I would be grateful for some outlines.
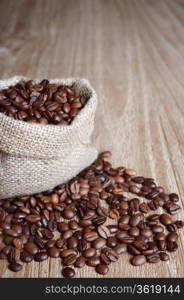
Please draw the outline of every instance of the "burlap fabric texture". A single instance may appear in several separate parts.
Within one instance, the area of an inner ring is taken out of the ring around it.
[[[54,79],[49,82],[60,85],[73,85],[77,95],[83,95],[89,97],[88,102],[75,118],[71,124],[67,126],[33,124],[22,121],[16,120],[0,113],[0,199],[8,198],[20,195],[31,194],[48,190],[72,178],[89,165],[97,158],[97,151],[91,143],[91,135],[93,130],[95,113],[97,102],[97,96],[87,79],[80,79],[70,78],[68,79]],[[28,81],[28,78],[17,76],[12,78],[0,81],[0,90],[15,84],[23,79]]]

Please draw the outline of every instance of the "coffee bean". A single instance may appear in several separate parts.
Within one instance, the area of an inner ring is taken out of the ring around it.
[[[40,221],[41,217],[38,215],[28,215],[26,218],[27,221],[32,223],[36,223],[36,222]]]
[[[117,238],[115,237],[111,237],[111,236],[107,238],[107,246],[111,248],[112,248],[116,247],[118,242],[117,243]]]
[[[169,198],[171,202],[178,202],[179,201],[179,197],[178,196],[176,193],[171,193],[170,195],[169,193]]]
[[[153,233],[155,233],[164,232],[164,228],[162,226],[158,225],[153,225],[155,226],[151,226],[153,227],[151,228]]]
[[[106,239],[102,238],[98,238],[94,240],[92,244],[92,247],[96,249],[99,249],[105,246],[106,244]]]
[[[142,253],[135,247],[131,245],[127,245],[127,249],[129,253],[133,255],[138,255]]]
[[[83,239],[78,242],[78,246],[77,249],[82,252],[83,250],[84,252],[87,248],[87,244],[88,244],[86,240]]]
[[[43,237],[46,239],[52,239],[54,237],[53,233],[49,230],[47,229],[43,229],[41,232]]]
[[[32,255],[29,253],[25,251],[24,251],[22,252],[21,253],[20,257],[21,261],[22,261],[26,263],[28,263],[32,261],[33,259],[33,255]]]
[[[143,241],[139,240],[140,241],[136,240],[138,241],[134,241],[132,244],[135,248],[141,251],[149,249],[148,248],[148,244]]]
[[[97,265],[95,269],[98,274],[105,275],[108,273],[109,269],[107,265],[105,264],[100,264],[98,265]]]
[[[131,260],[131,264],[134,266],[138,266],[143,265],[146,261],[146,257],[143,255],[138,255],[134,256]]]
[[[73,278],[75,275],[75,270],[74,269],[70,267],[67,267],[63,269],[62,272],[63,277],[68,278]]]
[[[100,262],[100,257],[99,256],[96,256],[89,258],[86,263],[88,266],[95,267],[99,265],[101,261]]]
[[[176,242],[178,239],[178,234],[176,232],[172,232],[168,234],[166,238],[168,240],[166,241],[172,242]]]
[[[169,252],[173,252],[177,250],[178,248],[178,244],[176,242],[168,241],[167,244],[167,249]]]
[[[160,257],[158,253],[152,253],[154,254],[150,254],[146,256],[147,261],[150,263],[156,263],[160,261]]]
[[[79,268],[83,268],[85,265],[85,258],[82,256],[81,256],[77,258],[74,264],[75,266],[75,267]]]
[[[25,250],[32,255],[36,254],[39,250],[35,243],[33,243],[29,242],[25,244],[24,247]]]
[[[167,248],[167,244],[165,240],[159,240],[158,242],[157,240],[158,249],[162,251],[165,251]]]
[[[64,258],[68,256],[74,254],[72,255],[77,255],[77,250],[73,249],[64,249],[63,252],[62,250],[60,254],[61,258]]]
[[[105,238],[103,239],[107,239],[110,235],[110,232],[108,228],[109,227],[103,226],[105,225],[101,225],[97,227],[98,235],[99,233],[100,237]]]
[[[160,260],[164,261],[168,261],[170,259],[168,254],[165,252],[161,252],[159,253],[160,259]]]
[[[85,258],[89,258],[95,256],[96,254],[96,250],[93,248],[90,248],[86,249],[83,253],[83,254]]]
[[[54,247],[50,247],[47,252],[49,253],[47,254],[51,257],[56,258],[60,256],[60,252],[58,248]]]
[[[22,265],[18,263],[14,263],[16,262],[12,263],[7,267],[12,271],[15,272],[21,271],[19,270],[22,270]]]
[[[64,222],[60,222],[59,224],[58,222],[58,231],[61,232],[61,233],[69,230],[69,225],[68,224]]]
[[[136,227],[142,219],[142,216],[140,214],[136,214],[132,216],[130,220],[130,225],[134,227]]]
[[[70,237],[67,241],[67,247],[70,248],[75,248],[73,249],[77,248],[78,244],[78,242],[77,238],[76,238],[72,236],[73,237]]]
[[[114,248],[112,249],[119,255],[126,252],[127,250],[127,245],[124,243],[120,243]]]
[[[75,254],[71,254],[69,255],[64,258],[63,259],[63,264],[68,266],[69,265],[73,265],[75,263],[76,259],[77,258]]]
[[[48,259],[48,255],[46,251],[41,251],[43,252],[36,253],[34,256],[34,260],[40,262]]]
[[[164,206],[164,207],[167,211],[169,214],[173,215],[177,214],[181,211],[181,207],[177,204],[173,202],[167,202]]]
[[[91,242],[97,239],[98,237],[98,233],[94,231],[88,231],[90,232],[86,232],[84,235],[84,239],[89,242]]]
[[[110,262],[115,262],[117,261],[119,257],[117,253],[117,252],[112,249],[108,248],[103,248],[102,250],[102,254],[104,254],[109,261],[110,259]]]
[[[178,230],[177,224],[173,223],[169,224],[166,226],[166,227],[169,232],[174,232]]]
[[[74,211],[72,209],[68,208],[69,209],[65,209],[63,212],[63,217],[66,219],[72,219],[75,215]]]
[[[171,217],[167,214],[163,214],[161,215],[160,216],[160,222],[164,225],[168,225],[172,223],[172,221]]]

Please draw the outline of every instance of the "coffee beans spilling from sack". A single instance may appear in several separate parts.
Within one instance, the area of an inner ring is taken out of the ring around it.
[[[114,168],[106,159],[110,154],[109,152],[102,152],[95,162],[67,183],[59,186],[52,190],[30,196],[19,197],[0,201],[0,229],[3,245],[0,251],[0,258],[8,260],[10,270],[16,272],[22,269],[22,262],[29,263],[34,260],[40,262],[46,260],[50,257],[60,259],[63,267],[62,272],[63,276],[71,278],[75,276],[75,268],[82,268],[86,265],[94,268],[98,274],[104,275],[108,273],[111,263],[117,262],[121,255],[127,251],[131,256],[130,263],[134,266],[139,266],[148,263],[156,263],[169,260],[168,252],[176,251],[178,247],[178,230],[184,226],[184,222],[180,220],[174,220],[172,216],[180,212],[179,199],[178,195],[174,193],[169,194],[151,178],[137,176],[134,170],[123,167]],[[158,212],[157,208],[162,208],[163,212]],[[121,269],[119,275],[123,275]],[[136,196],[131,196],[132,192]]]
[[[83,96],[77,97],[73,88],[71,87],[60,85],[53,83],[49,83],[49,80],[45,79],[38,84],[37,84],[32,80],[26,81],[28,82],[22,81],[18,82],[15,86],[11,86],[7,88],[0,91],[0,111],[8,116],[18,120],[22,120],[27,122],[31,122],[45,124],[67,125],[71,123],[73,119],[84,106],[88,99]]]

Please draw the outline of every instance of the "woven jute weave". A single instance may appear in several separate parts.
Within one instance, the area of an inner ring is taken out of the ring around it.
[[[48,190],[70,179],[93,162],[97,156],[97,151],[91,143],[91,135],[93,130],[95,113],[97,102],[97,96],[87,79],[80,79],[71,78],[67,79],[53,79],[49,82],[64,85],[73,86],[78,96],[84,95],[89,98],[88,102],[75,118],[71,124],[66,126],[52,125],[46,125],[31,123],[27,123],[23,121],[16,120],[0,113],[0,199],[8,198],[20,195],[31,194]],[[28,80],[28,78],[16,76],[15,77],[0,81],[0,90],[15,84],[21,80]]]

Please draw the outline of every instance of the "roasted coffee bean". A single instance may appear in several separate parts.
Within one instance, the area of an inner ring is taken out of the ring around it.
[[[165,251],[167,248],[167,244],[165,240],[159,240],[158,242],[157,240],[158,249],[161,251]]]
[[[60,254],[61,258],[64,258],[68,256],[74,254],[72,255],[77,255],[77,250],[73,249],[65,249],[63,250],[62,250]]]
[[[85,263],[85,258],[82,256],[81,256],[77,258],[74,264],[75,267],[79,268],[83,268],[84,267],[86,262]]]
[[[69,239],[73,234],[74,233],[70,230],[67,230],[69,231],[65,231],[62,235],[62,238],[65,239]]]
[[[144,183],[144,177],[139,177],[141,176],[137,177],[133,177],[132,180],[134,182],[140,184]]]
[[[27,221],[32,223],[36,223],[36,222],[40,221],[41,217],[38,215],[28,215],[26,218]]]
[[[33,259],[33,255],[32,255],[29,253],[25,251],[24,251],[22,252],[21,253],[20,257],[21,261],[22,261],[26,263],[28,263],[32,261]]]
[[[14,244],[15,248],[20,249],[23,247],[23,243],[21,239],[17,238],[14,238],[13,241],[13,246]]]
[[[60,222],[59,224],[58,222],[58,231],[61,232],[61,233],[69,230],[69,225],[68,224],[64,222]]]
[[[109,267],[105,264],[100,264],[98,265],[97,265],[95,269],[98,274],[105,275],[108,273],[109,269]]]
[[[41,232],[43,237],[46,239],[48,239],[48,240],[53,238],[54,237],[53,233],[49,230],[47,229],[43,229]]]
[[[161,226],[159,225],[155,225],[151,227],[153,233],[157,233],[164,232],[164,228]]]
[[[106,239],[102,238],[99,238],[95,239],[92,243],[92,247],[96,249],[99,249],[105,246],[106,244]]]
[[[110,233],[115,233],[119,230],[118,229],[117,225],[107,225],[108,230],[109,228]]]
[[[14,262],[12,263],[7,267],[12,271],[15,272],[21,271],[19,270],[22,270],[22,265],[18,263]]]
[[[114,262],[118,260],[119,256],[118,256],[117,252],[112,249],[108,248],[103,248],[102,250],[102,254],[104,254],[107,258],[107,259],[111,261],[109,262]]]
[[[178,234],[176,232],[172,232],[168,234],[166,238],[168,240],[166,241],[172,242],[176,242],[178,239]]]
[[[169,193],[169,198],[171,202],[178,202],[179,201],[179,197],[178,196],[176,193],[171,193],[170,195]]]
[[[168,261],[170,259],[168,254],[165,252],[161,252],[159,253],[160,259],[160,260],[164,261]]]
[[[130,200],[129,203],[129,208],[131,212],[137,212],[139,210],[140,200],[136,198],[134,198]]]
[[[131,227],[128,232],[130,236],[137,237],[135,236],[139,236],[140,232],[140,229],[137,227]]]
[[[169,232],[174,232],[178,230],[177,224],[173,223],[169,224],[166,226],[166,227]]]
[[[71,254],[69,255],[64,258],[63,259],[63,264],[69,266],[69,265],[73,265],[75,263],[77,256],[75,254]]]
[[[94,231],[88,231],[90,232],[86,232],[84,235],[84,239],[89,242],[91,242],[97,239],[98,237],[98,233]]]
[[[47,251],[49,256],[55,258],[59,257],[60,256],[60,252],[58,248],[54,247],[50,247],[50,249],[49,247]]]
[[[77,248],[78,244],[78,242],[77,238],[72,236],[73,237],[70,237],[67,241],[67,247],[70,248],[75,248],[73,249]]]
[[[176,242],[168,241],[167,242],[167,249],[169,252],[173,252],[177,250],[178,248],[178,244]]]
[[[146,256],[147,262],[152,263],[156,263],[160,261],[160,255],[157,253],[152,253],[154,254],[150,254]]]
[[[51,220],[49,221],[47,226],[50,231],[53,232],[57,230],[57,222],[55,220]]]
[[[35,236],[34,241],[37,246],[41,249],[44,249],[45,246],[43,241],[39,236]]]
[[[35,255],[39,250],[39,249],[35,243],[29,242],[25,244],[24,247],[25,250],[32,255]]]
[[[100,237],[107,239],[110,235],[110,231],[109,231],[108,227],[104,226],[105,225],[101,225],[97,227],[98,235],[99,233]]]
[[[96,256],[89,258],[86,263],[88,266],[95,267],[101,263],[100,258],[99,256]]]
[[[107,239],[107,243],[106,243],[108,247],[112,248],[116,247],[118,242],[116,237],[108,237]]]
[[[78,222],[74,220],[70,221],[68,224],[70,229],[73,230],[77,230],[78,228]]]
[[[158,232],[160,233],[157,233],[154,235],[154,239],[157,241],[165,240],[166,238],[165,234],[162,232]]]
[[[167,202],[164,206],[164,207],[167,211],[169,214],[173,215],[177,214],[181,211],[181,207],[177,204],[173,202]]]
[[[143,213],[148,213],[149,209],[147,204],[145,203],[141,203],[139,206],[139,210]]]
[[[150,238],[152,235],[152,230],[148,229],[150,228],[144,228],[146,229],[142,229],[140,233],[142,234],[140,235]]]
[[[132,265],[135,266],[139,266],[144,264],[145,262],[146,264],[146,257],[143,255],[137,255],[135,256],[130,260]]]
[[[142,253],[135,247],[131,245],[127,245],[127,249],[129,253],[133,255],[138,255]]]
[[[134,227],[136,227],[142,219],[142,218],[141,214],[137,214],[133,215],[130,219],[130,225]]]
[[[67,267],[63,269],[62,272],[63,277],[68,278],[73,278],[75,275],[75,270],[74,269],[70,267]]]
[[[184,227],[184,222],[180,220],[177,221],[176,220],[174,224],[177,226],[178,230],[179,229]]]
[[[132,244],[135,248],[141,251],[149,249],[148,248],[148,244],[143,241],[139,240],[140,241],[134,241]]]
[[[168,225],[172,223],[172,221],[171,217],[167,214],[163,214],[161,215],[160,216],[160,222],[164,225]]]
[[[119,243],[115,248],[112,249],[119,255],[121,255],[121,254],[126,252],[127,250],[127,244],[123,243]]]
[[[87,249],[83,252],[83,256],[86,258],[88,258],[92,257],[96,255],[96,250],[93,248],[89,248]]]
[[[63,212],[63,217],[66,219],[70,219],[74,218],[75,214],[73,210],[69,208],[67,210],[66,208]]]
[[[43,252],[39,252],[34,255],[34,260],[40,262],[48,259],[48,253],[45,251],[41,251]]]

